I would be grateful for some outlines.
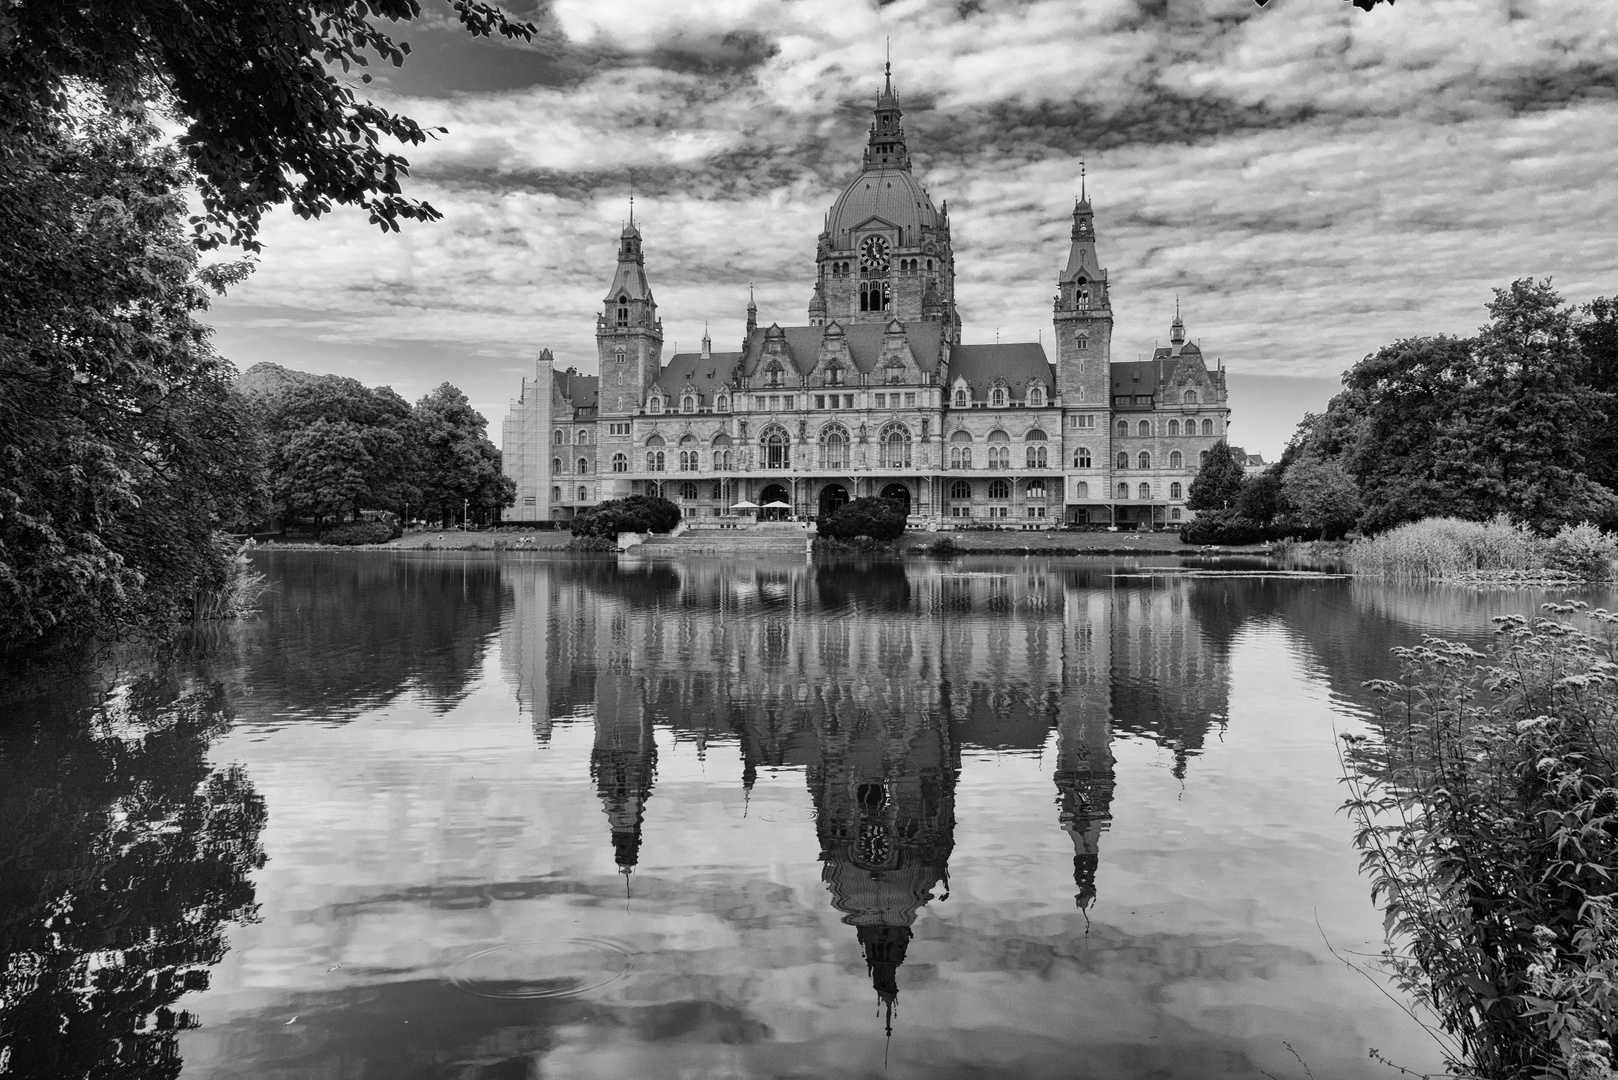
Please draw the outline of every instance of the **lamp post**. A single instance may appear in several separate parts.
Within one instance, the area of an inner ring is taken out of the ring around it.
[[[469,524],[468,512],[469,510],[469,499],[463,499],[463,531],[467,531]]]

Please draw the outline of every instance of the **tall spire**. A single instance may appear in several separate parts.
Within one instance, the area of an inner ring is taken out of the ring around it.
[[[891,77],[891,59],[884,66],[884,86],[877,99],[867,147],[864,156],[864,167],[866,171],[885,168],[909,171],[911,164],[901,124],[902,114]]]
[[[1179,346],[1185,342],[1185,330],[1183,321],[1181,317],[1179,299],[1176,294],[1175,307],[1175,315],[1171,327],[1170,341],[1177,353]]]

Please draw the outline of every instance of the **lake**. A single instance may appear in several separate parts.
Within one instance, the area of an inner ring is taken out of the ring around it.
[[[1351,845],[1336,740],[1373,717],[1362,681],[1397,674],[1388,650],[1434,632],[1486,644],[1492,617],[1575,595],[1612,607],[1611,594],[1398,587],[1164,559],[966,559],[898,562],[671,562],[605,557],[262,551],[254,559],[274,584],[258,617],[208,630],[180,654],[157,659],[124,649],[85,671],[11,683],[0,728],[0,1075],[324,1078],[918,1077],[1388,1077],[1369,1051],[1418,1072],[1438,1069],[1438,1048],[1374,968],[1382,926]]]

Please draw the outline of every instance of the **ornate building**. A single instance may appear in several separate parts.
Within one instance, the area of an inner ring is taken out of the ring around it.
[[[816,246],[815,277],[805,325],[761,325],[750,297],[739,351],[715,351],[705,331],[700,351],[663,358],[663,329],[647,273],[641,233],[632,220],[622,231],[614,274],[596,325],[599,377],[558,370],[545,349],[504,424],[504,469],[517,483],[516,521],[566,518],[602,499],[649,492],[676,500],[690,519],[723,519],[739,503],[787,503],[794,514],[813,517],[860,495],[882,495],[904,500],[914,518],[942,525],[980,523],[1048,529],[1063,520],[1140,527],[1175,524],[1191,515],[1183,503],[1202,455],[1225,436],[1229,417],[1224,371],[1210,371],[1176,309],[1168,344],[1149,360],[1113,363],[1110,281],[1098,260],[1095,212],[1083,188],[1073,210],[1070,246],[1054,297],[1055,360],[1040,343],[963,344],[948,203],[937,204],[913,172],[897,94],[888,78],[877,100],[861,171],[832,204]]]

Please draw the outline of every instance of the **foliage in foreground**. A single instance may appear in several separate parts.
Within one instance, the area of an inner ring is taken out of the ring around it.
[[[681,518],[680,507],[665,498],[640,495],[606,501],[582,511],[570,522],[573,536],[615,540],[619,533],[632,532],[666,533],[675,528]]]
[[[1396,649],[1404,670],[1400,680],[1367,683],[1381,700],[1376,737],[1345,736],[1351,797],[1346,803],[1375,899],[1384,904],[1388,945],[1382,960],[1401,988],[1432,1009],[1447,1037],[1448,1067],[1456,1074],[1497,1080],[1593,1080],[1614,1077],[1613,1039],[1618,1038],[1618,649],[1618,616],[1570,605],[1546,605],[1551,618],[1501,617],[1492,655],[1431,637],[1420,647]],[[1559,620],[1577,615],[1588,621],[1587,631]]]
[[[1179,537],[1183,543],[1206,545],[1234,545],[1254,543],[1265,540],[1265,528],[1256,521],[1233,510],[1215,510],[1202,513],[1179,530]]]
[[[1435,517],[1402,525],[1373,537],[1358,539],[1348,547],[1349,561],[1356,574],[1393,579],[1462,580],[1482,575],[1518,572],[1553,571],[1569,574],[1588,581],[1613,578],[1618,552],[1618,538],[1588,523],[1564,526],[1553,537],[1540,537],[1525,525],[1499,514],[1488,522],[1476,522],[1453,517]]]
[[[905,505],[897,500],[868,496],[852,500],[840,507],[834,513],[817,519],[817,530],[820,537],[847,542],[861,536],[877,541],[892,541],[901,536],[907,527]]]

